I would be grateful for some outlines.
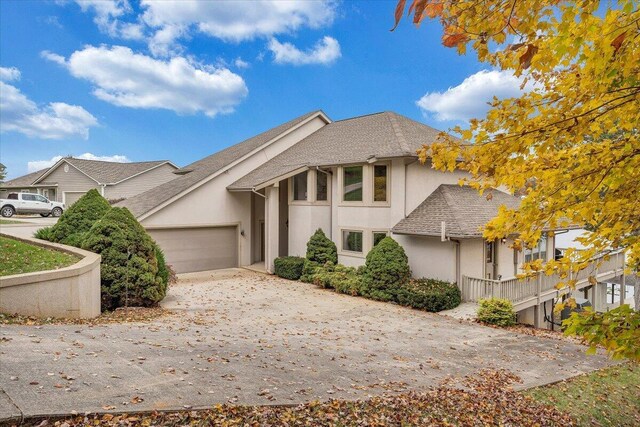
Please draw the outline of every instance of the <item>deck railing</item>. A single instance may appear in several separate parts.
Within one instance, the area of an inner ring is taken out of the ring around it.
[[[556,290],[556,285],[561,282],[566,283],[570,278],[561,278],[558,274],[548,275],[539,272],[538,274],[524,278],[513,277],[500,280],[496,280],[463,276],[461,290],[463,301],[468,302],[474,302],[484,298],[498,298],[507,299],[514,303],[542,296]],[[618,251],[594,257],[588,267],[575,273],[573,277],[576,281],[576,289],[588,285],[590,276],[600,279],[610,278],[622,273],[624,266],[624,251]],[[565,290],[566,286],[558,290]]]

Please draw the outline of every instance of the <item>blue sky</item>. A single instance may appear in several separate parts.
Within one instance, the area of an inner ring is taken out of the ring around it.
[[[322,108],[333,120],[387,110],[391,110],[443,130],[486,111],[485,103],[494,95],[505,96],[517,94],[518,81],[477,62],[473,55],[462,56],[440,45],[441,27],[435,22],[424,23],[418,30],[406,20],[391,34],[395,1],[202,2],[135,0],[53,1],[3,0],[0,4],[1,130],[0,161],[7,166],[9,179],[45,166],[59,156],[70,155],[133,161],[168,159],[182,166],[309,111]]]

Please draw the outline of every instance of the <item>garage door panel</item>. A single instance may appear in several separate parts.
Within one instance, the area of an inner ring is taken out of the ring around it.
[[[211,227],[209,228],[192,228],[158,229],[148,230],[150,234],[163,250],[168,264],[172,265],[176,272],[181,273],[238,267],[238,239],[236,227]]]

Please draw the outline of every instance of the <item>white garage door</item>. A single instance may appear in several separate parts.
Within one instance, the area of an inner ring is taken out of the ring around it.
[[[192,272],[237,267],[238,265],[238,242],[237,227],[188,228],[158,229],[151,229],[147,231],[164,251],[167,263],[173,266],[174,270],[178,273]]]
[[[86,193],[84,192],[64,192],[64,203],[66,208],[70,207],[72,205]]]

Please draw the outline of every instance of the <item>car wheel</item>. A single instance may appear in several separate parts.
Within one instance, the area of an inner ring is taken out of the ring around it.
[[[48,213],[43,213],[39,215],[42,217],[48,217],[52,214]]]
[[[51,213],[53,217],[59,217],[61,216],[63,212],[61,208],[56,207],[56,208],[53,209]]]
[[[7,218],[12,217],[15,213],[15,212],[14,208],[10,206],[5,206],[7,207],[3,207],[0,213],[2,216]]]

